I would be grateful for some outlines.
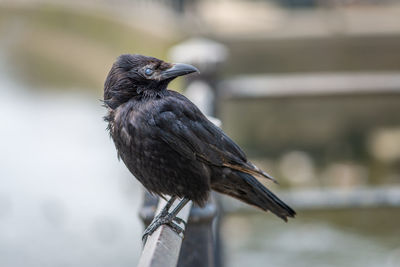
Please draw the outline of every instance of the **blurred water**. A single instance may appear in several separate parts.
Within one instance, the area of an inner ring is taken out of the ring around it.
[[[96,97],[77,90],[72,93],[54,93],[47,91],[37,92],[9,80],[4,64],[0,69],[1,118],[0,161],[0,266],[133,266],[140,252],[142,227],[137,216],[141,195],[139,186],[123,165],[117,161],[115,149],[105,130],[106,125],[102,120],[105,111]]]

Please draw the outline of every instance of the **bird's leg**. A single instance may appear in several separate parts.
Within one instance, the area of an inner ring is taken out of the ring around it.
[[[156,221],[157,221],[162,218],[166,217],[168,214],[169,210],[177,198],[176,196],[172,196],[167,202],[165,205],[158,214],[155,215],[152,221],[146,229],[145,233],[146,233],[148,229],[152,228],[152,225],[154,225]]]
[[[176,196],[172,196],[167,202],[158,215],[156,215],[154,219],[153,220],[153,221],[157,219],[157,217],[161,217],[167,215],[169,210],[177,198]]]
[[[162,223],[160,225],[160,221],[162,221],[168,214],[169,210],[175,201],[177,197],[176,196],[172,196],[158,214],[156,214],[152,221],[145,230],[143,234],[142,239],[144,241],[144,243],[147,238],[147,236],[152,234]]]
[[[172,212],[168,213],[169,209],[172,205],[176,198],[177,197],[172,197],[167,203],[160,213],[155,217],[151,223],[146,229],[141,239],[145,242],[148,236],[152,234],[159,227],[164,224],[170,226],[172,230],[179,234],[183,233],[183,229],[176,224],[175,225],[174,221],[178,223],[183,223],[185,224],[183,220],[175,216],[177,216],[177,215],[181,210],[189,201],[189,199],[185,198],[182,199],[172,211]]]
[[[186,228],[186,222],[180,218],[175,216],[177,216],[177,215],[182,209],[190,200],[186,198],[183,198],[174,209],[170,214],[170,217],[171,215],[173,221],[175,221],[179,224],[181,223],[185,225]],[[182,229],[181,233],[183,231]]]

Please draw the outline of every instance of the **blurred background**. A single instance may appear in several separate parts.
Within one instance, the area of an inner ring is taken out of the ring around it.
[[[204,75],[197,78],[174,81],[170,87],[186,93],[208,113],[221,119],[223,128],[246,152],[251,159],[278,179],[281,186],[267,185],[298,211],[298,217],[286,224],[270,214],[265,214],[231,199],[223,198],[223,207],[226,212],[221,228],[225,266],[380,266],[395,267],[400,263],[400,2],[393,0],[122,0],[116,1],[0,0],[0,115],[0,266],[135,266],[141,251],[142,225],[137,215],[142,201],[142,188],[117,158],[102,118],[106,111],[101,105],[103,82],[115,58],[122,53],[138,53],[166,59],[195,62]]]

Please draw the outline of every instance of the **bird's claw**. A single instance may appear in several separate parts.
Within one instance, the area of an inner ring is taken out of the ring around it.
[[[183,224],[186,229],[186,221],[185,221],[182,219],[178,217],[174,217],[173,219],[176,223],[181,224]]]
[[[142,239],[143,242],[146,242],[148,236],[152,235],[159,227],[163,225],[167,225],[175,232],[179,235],[183,237],[183,233],[184,229],[177,225],[182,223],[186,228],[186,222],[180,218],[178,217],[173,216],[173,215],[166,212],[164,214],[163,212],[158,215],[155,218],[147,228],[143,234]],[[174,221],[178,223],[178,224],[174,223]]]
[[[184,229],[177,224],[173,222],[171,222],[167,224],[170,228],[180,236],[183,237],[183,235]]]

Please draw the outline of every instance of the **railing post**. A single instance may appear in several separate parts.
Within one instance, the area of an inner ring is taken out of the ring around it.
[[[177,267],[216,267],[221,266],[220,251],[218,241],[219,243],[219,229],[214,229],[217,222],[217,217],[219,208],[215,201],[213,195],[205,207],[201,208],[197,206],[193,206],[190,215],[187,228],[180,253]]]

